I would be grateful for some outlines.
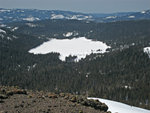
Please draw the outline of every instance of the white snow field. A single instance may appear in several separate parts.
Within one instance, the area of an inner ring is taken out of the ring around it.
[[[102,53],[106,52],[106,49],[111,47],[108,46],[104,43],[100,41],[93,41],[90,39],[88,39],[84,37],[79,37],[81,38],[65,39],[52,39],[47,42],[45,42],[39,46],[30,50],[29,49],[29,53],[38,54],[45,54],[49,53],[54,52],[60,53],[60,57],[59,58],[63,61],[65,61],[65,58],[70,55],[74,56],[78,56],[77,57],[76,61],[78,61],[82,58],[84,58],[87,56],[85,55],[90,55],[92,53]]]
[[[136,107],[125,104],[118,102],[105,99],[97,98],[92,98],[90,97],[87,99],[91,99],[98,100],[103,103],[104,103],[109,107],[108,111],[111,111],[113,113],[150,113],[150,110],[148,110]]]
[[[146,47],[143,49],[144,53],[147,53],[150,59],[150,47]]]

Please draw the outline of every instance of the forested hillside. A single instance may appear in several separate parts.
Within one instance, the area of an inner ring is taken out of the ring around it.
[[[0,85],[16,85],[22,88],[37,90],[41,90],[57,92],[67,92],[87,95],[90,96],[105,98],[123,102],[131,105],[138,106],[145,108],[150,109],[150,60],[147,54],[142,51],[144,47],[150,46],[150,20],[132,21],[119,22],[107,23],[99,23],[83,21],[69,20],[47,20],[45,21],[34,22],[26,23],[14,23],[8,24],[9,28],[7,27],[0,28],[4,32],[0,32]],[[62,62],[59,58],[59,53],[51,53],[44,55],[36,55],[28,53],[29,50],[39,45],[50,38],[67,38],[80,37],[83,36],[95,40],[99,40],[105,42],[112,47],[108,53],[102,54],[92,54],[78,62]],[[63,35],[69,32],[73,32],[72,36],[67,37]],[[11,30],[15,27],[18,27],[18,29],[14,31]]]
[[[87,38],[89,38],[97,40],[104,41],[108,43],[114,44],[115,43],[119,45],[120,44],[129,44],[127,45],[134,43],[138,45],[139,44],[143,44],[150,43],[146,40],[149,40],[150,32],[150,22],[149,20],[131,21],[118,22],[106,23],[98,23],[87,21],[67,20],[45,20],[45,21],[21,23],[16,23],[8,24],[8,26],[11,26],[11,29],[18,27],[18,29],[14,31],[17,33],[21,33],[38,37],[39,38],[69,38],[85,36]],[[72,34],[71,36],[67,37],[63,34],[65,34],[69,32],[73,33]]]

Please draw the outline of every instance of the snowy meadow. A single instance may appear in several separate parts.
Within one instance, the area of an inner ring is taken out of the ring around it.
[[[102,53],[106,52],[106,49],[111,47],[108,46],[104,43],[100,41],[94,41],[90,39],[88,39],[84,37],[79,37],[81,38],[65,39],[50,39],[49,41],[45,42],[39,46],[30,50],[29,49],[29,53],[38,54],[45,54],[49,53],[54,52],[60,53],[60,60],[65,61],[65,58],[71,55],[72,56],[77,56],[76,62],[77,61],[81,60],[81,59],[86,57],[86,56],[91,54],[92,53]]]

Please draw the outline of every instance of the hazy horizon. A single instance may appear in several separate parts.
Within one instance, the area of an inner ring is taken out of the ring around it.
[[[81,0],[83,1],[77,0],[42,0],[44,1],[38,0],[0,0],[0,8],[5,8],[10,9],[14,8],[21,9],[32,9],[49,10],[57,10],[70,11],[86,13],[107,13],[124,12],[135,12],[150,9],[149,3],[150,5],[150,0],[114,0]]]

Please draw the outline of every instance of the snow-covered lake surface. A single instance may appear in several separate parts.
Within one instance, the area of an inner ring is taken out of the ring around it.
[[[103,103],[104,103],[109,107],[108,111],[111,111],[113,113],[150,113],[150,110],[148,110],[136,107],[125,104],[118,102],[105,99],[97,98],[93,98],[89,97],[88,99],[93,99],[98,100]]]
[[[64,61],[66,60],[64,59],[70,55],[75,56],[77,56],[76,62],[77,60],[78,62],[81,58],[85,58],[87,56],[85,55],[90,55],[92,53],[102,53],[106,52],[106,49],[109,48],[111,48],[104,43],[99,41],[93,41],[90,39],[88,39],[84,37],[79,37],[81,38],[65,39],[52,39],[47,42],[45,42],[39,46],[28,51],[31,53],[38,54],[45,54],[49,53],[54,52],[60,53],[60,58],[63,62]]]

